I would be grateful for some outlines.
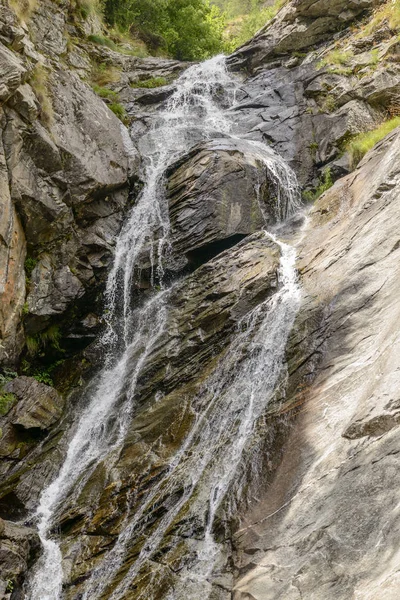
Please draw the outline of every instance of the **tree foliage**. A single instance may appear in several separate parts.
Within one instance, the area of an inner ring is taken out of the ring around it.
[[[151,46],[163,50],[168,54],[180,60],[191,60],[204,59],[221,52],[223,45],[224,18],[218,7],[210,4],[209,0],[104,0],[104,15],[107,22],[112,26],[117,26],[126,30],[132,30]]]

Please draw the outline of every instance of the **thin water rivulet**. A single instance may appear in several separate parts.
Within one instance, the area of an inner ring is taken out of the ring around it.
[[[281,218],[291,215],[299,205],[299,194],[295,175],[280,157],[264,144],[234,136],[233,107],[238,83],[227,71],[223,57],[217,57],[204,63],[190,67],[175,83],[175,91],[155,118],[152,127],[139,141],[139,148],[146,161],[144,168],[144,187],[117,240],[114,263],[106,287],[106,329],[103,340],[106,355],[104,368],[92,386],[89,400],[73,426],[65,459],[56,478],[42,494],[36,516],[44,553],[33,575],[26,597],[32,600],[58,600],[62,598],[63,564],[59,540],[53,529],[64,503],[77,496],[101,460],[107,457],[110,468],[125,439],[136,404],[136,384],[142,368],[167,326],[171,290],[163,286],[163,258],[169,249],[169,229],[168,206],[163,187],[163,177],[167,168],[199,141],[225,136],[234,138],[240,147],[251,152],[268,171],[277,188],[277,210]],[[261,416],[273,394],[283,368],[285,347],[300,301],[300,292],[295,269],[295,250],[265,231],[266,236],[280,246],[281,255],[279,291],[254,309],[240,324],[234,343],[208,378],[195,400],[199,410],[189,433],[167,469],[149,491],[133,514],[128,513],[111,551],[106,551],[85,585],[84,600],[125,598],[130,584],[138,575],[142,567],[157,551],[169,526],[183,510],[203,515],[203,533],[195,548],[197,559],[181,569],[179,582],[164,595],[170,600],[195,600],[208,598],[211,591],[210,577],[219,559],[220,546],[213,536],[215,516],[231,487],[256,421]],[[152,528],[136,559],[111,590],[110,583],[118,574],[132,540],[139,538],[146,526],[143,516],[159,499],[168,495],[178,498]],[[153,281],[158,282],[146,303],[138,307],[132,303],[132,291],[136,271],[144,254],[149,257]],[[152,600],[152,586],[158,575],[156,566],[153,575],[139,596]]]

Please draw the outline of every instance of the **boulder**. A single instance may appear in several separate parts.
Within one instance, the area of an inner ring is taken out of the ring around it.
[[[45,384],[39,382],[34,378],[22,376],[12,380],[5,385],[4,389],[6,393],[10,393],[15,395],[18,401],[15,407],[9,415],[8,420],[13,426],[27,430],[39,430],[45,432],[60,419],[64,406],[64,399],[51,387]]]
[[[246,141],[223,139],[198,145],[185,156],[169,168],[167,187],[170,217],[172,251],[176,256],[186,255],[191,261],[200,263],[246,236],[266,226],[277,219],[276,193],[275,184],[259,152]]]
[[[37,532],[33,529],[15,524],[11,522],[0,519],[0,598],[5,599],[10,597],[12,592],[22,588],[23,583],[29,567],[36,558],[39,552],[40,546],[39,538]]]

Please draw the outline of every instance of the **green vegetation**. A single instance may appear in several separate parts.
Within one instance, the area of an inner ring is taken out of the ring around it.
[[[102,0],[76,0],[79,11],[82,17],[85,19],[92,15],[102,16]]]
[[[90,41],[99,45],[105,46],[111,49],[116,50],[117,50],[117,45],[109,38],[104,36],[96,35],[89,35],[87,39]]]
[[[97,94],[103,99],[116,100],[118,99],[118,93],[106,87],[103,87],[93,83],[92,87],[93,91]]]
[[[10,5],[13,9],[19,20],[24,22],[28,22],[38,5],[38,0],[10,0]]]
[[[226,14],[228,21],[228,26],[226,30],[226,42],[227,50],[233,50],[242,45],[253,37],[255,33],[263,27],[275,17],[279,11],[287,2],[287,0],[276,0],[272,6],[265,7],[265,0],[213,0],[213,3],[219,7]]]
[[[319,198],[322,194],[333,186],[333,182],[330,168],[325,169],[319,182],[315,189],[311,191],[307,191],[303,193],[303,199],[307,202],[313,202]]]
[[[27,257],[24,264],[25,272],[27,277],[30,278],[34,269],[36,266],[38,262],[38,260],[32,257]]]
[[[362,28],[357,37],[367,37],[371,35],[381,27],[385,21],[393,31],[398,31],[400,28],[400,0],[389,0],[376,10],[372,18],[367,25]]]
[[[104,63],[96,64],[93,65],[91,76],[92,85],[96,85],[99,87],[103,88],[111,83],[115,83],[119,81],[121,77],[121,71],[115,67],[111,65]]]
[[[167,85],[168,81],[165,77],[155,77],[157,78],[152,78],[141,81],[132,82],[130,87],[137,88],[145,88],[150,89],[159,87]]]
[[[326,66],[333,65],[347,65],[353,56],[353,52],[351,50],[345,51],[338,49],[336,49],[329,52],[318,64],[318,68],[322,68]]]
[[[108,25],[130,32],[143,41],[154,51],[167,54],[181,60],[193,60],[204,59],[223,51],[223,33],[225,25],[223,15],[217,7],[210,4],[209,0],[104,0],[104,17]]]
[[[125,124],[129,122],[129,118],[123,105],[118,102],[113,102],[107,106],[109,106],[109,107],[120,120]]]
[[[349,141],[345,149],[350,153],[351,161],[353,168],[360,162],[367,152],[371,149],[395,128],[400,126],[400,116],[391,119],[383,123],[378,127],[371,131],[357,135]]]
[[[42,369],[44,370],[38,370],[34,372],[33,377],[34,378],[40,383],[42,383],[48,385],[52,387],[54,386],[54,383],[52,378],[48,370]]]
[[[60,353],[64,352],[60,345],[61,335],[60,328],[56,325],[52,325],[45,330],[35,335],[26,335],[26,342],[27,350],[29,356],[33,357],[37,355],[41,352],[49,348]]]
[[[18,375],[17,373],[7,368],[3,368],[3,373],[0,374],[0,387],[1,387],[6,383],[16,378]]]
[[[12,393],[2,393],[0,390],[0,417],[5,416],[17,402],[17,397]]]
[[[49,79],[49,75],[47,70],[42,63],[37,63],[30,77],[29,82],[35,93],[41,107],[40,118],[42,122],[46,127],[50,128],[54,120],[54,114],[52,100],[50,92]]]

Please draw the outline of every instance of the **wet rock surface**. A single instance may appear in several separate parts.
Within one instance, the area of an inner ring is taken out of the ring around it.
[[[78,497],[72,495],[70,508],[60,516],[61,529],[65,532],[63,546],[68,559],[69,585],[66,596],[73,599],[81,588],[80,580],[87,577],[92,569],[102,557],[102,552],[112,546],[126,519],[132,518],[154,483],[168,469],[168,465],[190,431],[197,412],[196,403],[204,382],[223,356],[236,331],[237,325],[256,306],[276,291],[280,252],[278,247],[264,234],[257,234],[208,262],[183,281],[174,286],[171,292],[168,327],[142,368],[136,392],[139,404],[124,445],[112,471],[106,471],[104,464],[113,457],[105,457],[89,479]],[[179,563],[183,547],[177,554],[173,544],[169,553],[169,538],[172,543],[177,532],[185,538],[195,536],[205,527],[199,515],[186,516],[186,510],[177,516],[163,547],[163,561],[172,566]],[[153,526],[153,510],[150,506],[144,517],[148,523],[129,544],[127,555],[107,589],[117,585],[133,558],[137,556]],[[179,576],[178,565],[176,576],[166,570],[155,584],[154,594],[159,587],[160,598]],[[155,503],[160,514],[169,507],[170,497],[161,495]],[[135,579],[127,593],[138,593],[147,585]],[[142,577],[148,578],[152,572],[152,560],[144,564]],[[188,560],[194,560],[195,550],[188,539]],[[177,499],[181,492],[176,489]]]
[[[397,502],[398,405],[399,366],[398,353],[398,242],[397,219],[400,182],[400,134],[397,129],[366,157],[355,173],[340,181],[318,201],[311,211],[300,251],[299,265],[305,296],[299,320],[303,325],[292,339],[294,349],[306,335],[315,352],[302,358],[314,364],[312,380],[305,378],[303,388],[289,398],[299,413],[283,452],[282,461],[272,481],[259,500],[245,513],[236,538],[238,577],[234,593],[235,600],[254,598],[261,600],[278,597],[298,599],[304,597],[346,599],[351,597],[369,600],[377,597],[396,598],[399,590],[397,532],[398,527]],[[301,362],[294,360],[291,365],[293,379]],[[318,326],[312,316],[319,312]]]
[[[213,252],[217,255],[225,246],[236,243],[240,238],[255,232],[276,219],[273,184],[261,160],[244,141],[220,140],[214,141],[195,147],[191,152],[169,168],[167,188],[170,216],[172,253],[178,256],[185,254],[195,262],[201,259],[202,254],[212,256]]]
[[[289,378],[257,426],[257,448],[249,458],[249,480],[243,488],[247,498],[235,513],[240,525],[222,510],[217,521],[217,537],[226,541],[226,552],[216,570],[213,600],[325,599],[396,600],[399,594],[397,532],[397,460],[400,411],[398,396],[398,210],[400,139],[396,131],[367,157],[356,172],[341,180],[314,205],[302,230],[300,218],[277,230],[278,236],[298,245],[304,300],[287,350]],[[233,111],[234,131],[243,141],[217,139],[196,147],[167,172],[173,258],[196,270],[171,288],[169,323],[143,367],[137,384],[137,405],[121,453],[112,453],[74,490],[58,517],[64,558],[65,598],[76,599],[124,526],[168,469],[196,419],[198,396],[206,379],[224,355],[249,312],[278,290],[279,247],[259,231],[266,217],[269,226],[275,221],[273,187],[257,156],[246,151],[246,139],[266,142],[291,164],[305,188],[315,189],[323,170],[330,167],[334,180],[348,174],[352,166],[344,145],[352,135],[374,127],[394,111],[400,88],[397,40],[388,25],[366,37],[354,35],[347,26],[381,3],[373,0],[297,1],[289,2],[269,26],[227,60],[241,80]],[[4,0],[0,0],[0,359],[6,368],[33,360],[27,348],[28,336],[45,363],[63,362],[51,374],[64,390],[79,389],[86,368],[104,359],[95,347],[80,353],[101,331],[102,291],[119,230],[138,189],[140,158],[135,144],[174,89],[174,80],[187,65],[162,58],[141,59],[88,43],[84,35],[97,31],[95,22],[69,22],[68,2],[41,1],[27,30]],[[14,521],[27,519],[37,507],[40,493],[55,476],[68,443],[63,429],[86,400],[66,400],[50,386],[14,373],[1,387],[0,446],[0,516]],[[140,598],[150,584],[154,598],[162,600],[195,558],[205,525],[194,509],[177,514],[155,556],[147,560],[125,593],[125,598]],[[0,596],[18,598],[26,571],[38,554],[37,536],[28,528],[0,520]],[[172,494],[159,494],[143,516],[124,559],[102,596],[105,600],[143,548],[157,521],[184,492],[184,484]],[[114,68],[119,77],[110,84],[132,116],[131,134],[86,83],[94,63]],[[337,46],[349,53],[347,71],[324,61]],[[162,78],[165,84],[153,90],[134,87],[151,78]],[[45,70],[45,94],[37,85],[37,66]],[[66,30],[75,38],[71,48],[66,47]],[[377,49],[379,65],[370,57]]]
[[[24,579],[24,575],[28,568],[37,557],[40,550],[40,543],[36,531],[27,527],[17,525],[11,522],[0,519],[0,598],[5,599],[13,596],[19,598],[18,592]]]

